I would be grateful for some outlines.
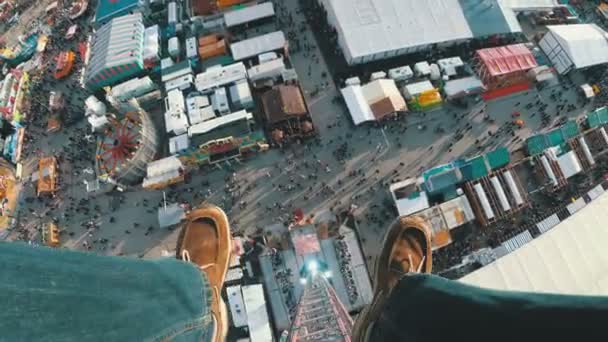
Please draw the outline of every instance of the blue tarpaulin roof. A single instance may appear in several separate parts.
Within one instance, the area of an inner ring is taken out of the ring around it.
[[[96,13],[96,22],[105,21],[125,14],[134,8],[139,6],[139,0],[99,0]]]

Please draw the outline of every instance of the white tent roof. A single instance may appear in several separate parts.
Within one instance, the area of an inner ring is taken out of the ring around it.
[[[255,285],[242,286],[242,292],[247,315],[247,319],[251,341],[273,341],[266,305],[263,286],[260,284],[253,284]]]
[[[226,115],[219,117],[191,126],[188,130],[188,135],[191,136],[198,134],[203,134],[212,131],[212,130],[227,124],[243,119],[252,119],[253,117],[251,113],[248,113],[245,109],[237,112]]]
[[[347,0],[323,0],[331,21],[338,31],[339,40],[347,60],[389,51],[396,51],[436,43],[472,38],[473,36],[458,0],[361,0],[357,1]]]
[[[448,98],[459,96],[461,94],[465,95],[470,93],[474,93],[479,90],[483,90],[484,86],[480,79],[474,76],[459,79],[451,80],[446,82],[443,90]]]
[[[582,85],[580,87],[586,98],[591,98],[595,96],[595,94],[593,88],[587,83]]]
[[[360,85],[352,85],[342,89],[341,92],[353,121],[356,126],[364,122],[371,121],[375,121],[375,118],[373,114],[369,105],[365,99]]]
[[[192,109],[188,111],[188,115],[189,119],[191,125],[195,125],[203,122],[209,120],[213,119],[216,117],[215,112],[212,106],[206,106],[208,107],[198,108]]]
[[[144,34],[144,49],[143,53],[144,59],[159,59],[160,41],[160,30],[158,25],[154,25],[145,29]]]
[[[366,100],[370,106],[376,102],[385,98],[390,98],[393,106],[396,110],[407,110],[406,106],[405,101],[402,96],[398,89],[394,80],[390,79],[378,79],[363,86],[362,87],[362,91],[364,96]]]
[[[608,295],[608,253],[605,248],[608,243],[608,213],[605,209],[608,205],[608,194],[604,193],[585,207],[537,238],[494,262],[462,278],[462,282],[483,287],[505,290],[527,291],[587,295]]]
[[[269,1],[264,3],[230,11],[224,14],[224,19],[226,27],[230,27],[265,18],[270,17],[275,15],[273,4]]]
[[[206,69],[205,72],[201,73],[196,76],[196,87],[198,91],[205,92],[209,90],[247,78],[246,66],[241,62],[224,66],[216,66]]]
[[[183,167],[182,162],[175,156],[171,156],[148,163],[147,168],[147,174],[143,181],[142,187],[147,187],[152,185],[166,182],[181,176],[180,171]]]
[[[502,4],[504,6],[516,11],[537,10],[541,9],[547,10],[545,9],[550,9],[559,5],[558,0],[499,0]]]
[[[247,326],[248,319],[240,284],[234,286],[227,286],[226,290],[230,312],[233,324],[236,327],[240,327]]]
[[[557,158],[557,162],[563,174],[566,179],[571,177],[581,172],[582,171],[582,167],[574,151],[570,151],[562,155]]]
[[[234,43],[230,45],[231,52],[234,60],[237,61],[253,57],[263,53],[280,49],[284,47],[286,43],[285,37],[283,31],[276,31],[263,35],[254,37],[249,39]]]
[[[595,24],[577,24],[573,25],[551,25],[547,27],[554,36],[570,58],[576,68],[583,68],[608,62],[608,33]]]
[[[175,89],[168,92],[165,103],[166,110],[164,115],[166,130],[167,133],[172,132],[178,135],[186,132],[189,125],[187,116],[186,115],[185,104],[183,94],[180,89]]]
[[[281,74],[285,69],[285,65],[282,57],[261,63],[252,67],[247,70],[248,78],[253,82],[266,78],[273,78],[281,75]]]
[[[184,167],[182,163],[176,156],[170,156],[165,158],[161,159],[148,163],[147,168],[147,176],[150,177],[158,176]]]

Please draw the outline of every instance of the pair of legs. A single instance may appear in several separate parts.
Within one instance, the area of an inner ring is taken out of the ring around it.
[[[179,259],[189,260],[164,259],[155,261],[102,256],[30,246],[16,243],[0,243],[0,341],[79,341],[224,341],[228,322],[219,293],[222,288],[230,251],[228,220],[219,208],[207,207],[193,211],[184,227],[177,248]],[[608,314],[608,299],[601,297],[586,297],[504,292],[481,289],[429,275],[431,264],[430,244],[424,223],[416,219],[408,218],[399,220],[390,228],[376,268],[374,302],[357,318],[353,334],[353,341],[567,341],[608,341],[608,334],[602,325]]]

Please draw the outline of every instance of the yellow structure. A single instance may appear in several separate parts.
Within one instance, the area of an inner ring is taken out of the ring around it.
[[[425,109],[433,107],[442,103],[442,99],[438,89],[428,90],[423,92],[416,97],[416,103],[421,109]]]
[[[50,247],[59,247],[60,243],[59,232],[59,230],[57,226],[54,222],[50,222],[47,226],[46,228],[45,235],[44,240],[45,238],[45,244]]]
[[[14,168],[7,162],[0,158],[0,230],[10,227],[12,216],[16,208],[18,195],[20,191],[20,187],[16,180]]]

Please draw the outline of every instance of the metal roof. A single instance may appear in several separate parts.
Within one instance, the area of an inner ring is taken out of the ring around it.
[[[230,315],[232,319],[232,322],[235,327],[240,327],[247,326],[247,322],[248,316],[246,311],[243,297],[240,284],[233,286],[227,286],[226,290],[230,311]]]
[[[552,35],[558,42],[576,68],[583,68],[608,62],[608,33],[595,24],[575,24],[571,25],[551,25],[547,26],[549,31],[547,34]]]
[[[608,242],[608,212],[604,209],[608,204],[608,194],[604,193],[586,206],[532,241],[490,264],[464,277],[460,281],[473,285],[502,290],[528,291],[567,294],[590,295],[608,295],[608,253],[605,247]]]
[[[248,113],[245,109],[240,111],[212,119],[192,126],[188,130],[188,135],[190,136],[207,133],[219,127],[238,121],[245,119],[252,119],[253,117],[251,113]]]
[[[593,128],[601,126],[607,123],[608,123],[608,107],[601,107],[588,114],[587,119],[587,123],[590,128]]]
[[[249,334],[252,341],[273,341],[272,333],[267,312],[263,286],[260,284],[255,284],[241,287],[245,308],[247,312],[247,321],[249,328]]]
[[[526,139],[526,145],[529,155],[537,155],[543,152],[548,147],[563,145],[566,141],[575,137],[579,134],[579,128],[575,121],[568,121],[563,125],[555,129],[543,134],[537,134]]]
[[[143,65],[144,25],[141,13],[134,14],[120,17],[114,19],[97,30],[94,36],[91,49],[91,56],[86,69],[86,76],[85,78],[87,83],[97,76],[106,69],[115,66],[122,66],[134,63],[139,66]]]
[[[490,152],[485,155],[489,166],[493,170],[502,167],[510,163],[510,155],[508,149],[504,147],[502,147]]]
[[[338,39],[347,61],[381,53],[403,54],[408,49],[432,44],[473,38],[473,34],[470,29],[458,0],[360,0],[356,1],[348,0],[327,0],[323,2],[327,10],[330,23],[335,26],[338,33]]]
[[[286,40],[283,31],[276,31],[270,33],[233,43],[230,46],[231,52],[234,60],[237,61],[253,57],[266,52],[278,50],[284,48],[286,44]]]
[[[224,19],[226,27],[231,27],[253,21],[265,18],[274,16],[275,14],[274,7],[271,1],[267,2],[234,10],[224,13]]]
[[[207,92],[212,89],[238,81],[247,77],[246,66],[241,62],[236,63],[224,66],[218,66],[209,68],[202,73],[196,75],[196,87],[199,92]]]
[[[486,166],[485,161],[483,156],[478,156],[466,161],[465,164],[460,167],[460,171],[462,175],[463,181],[468,181],[480,178],[488,175],[488,171]]]

